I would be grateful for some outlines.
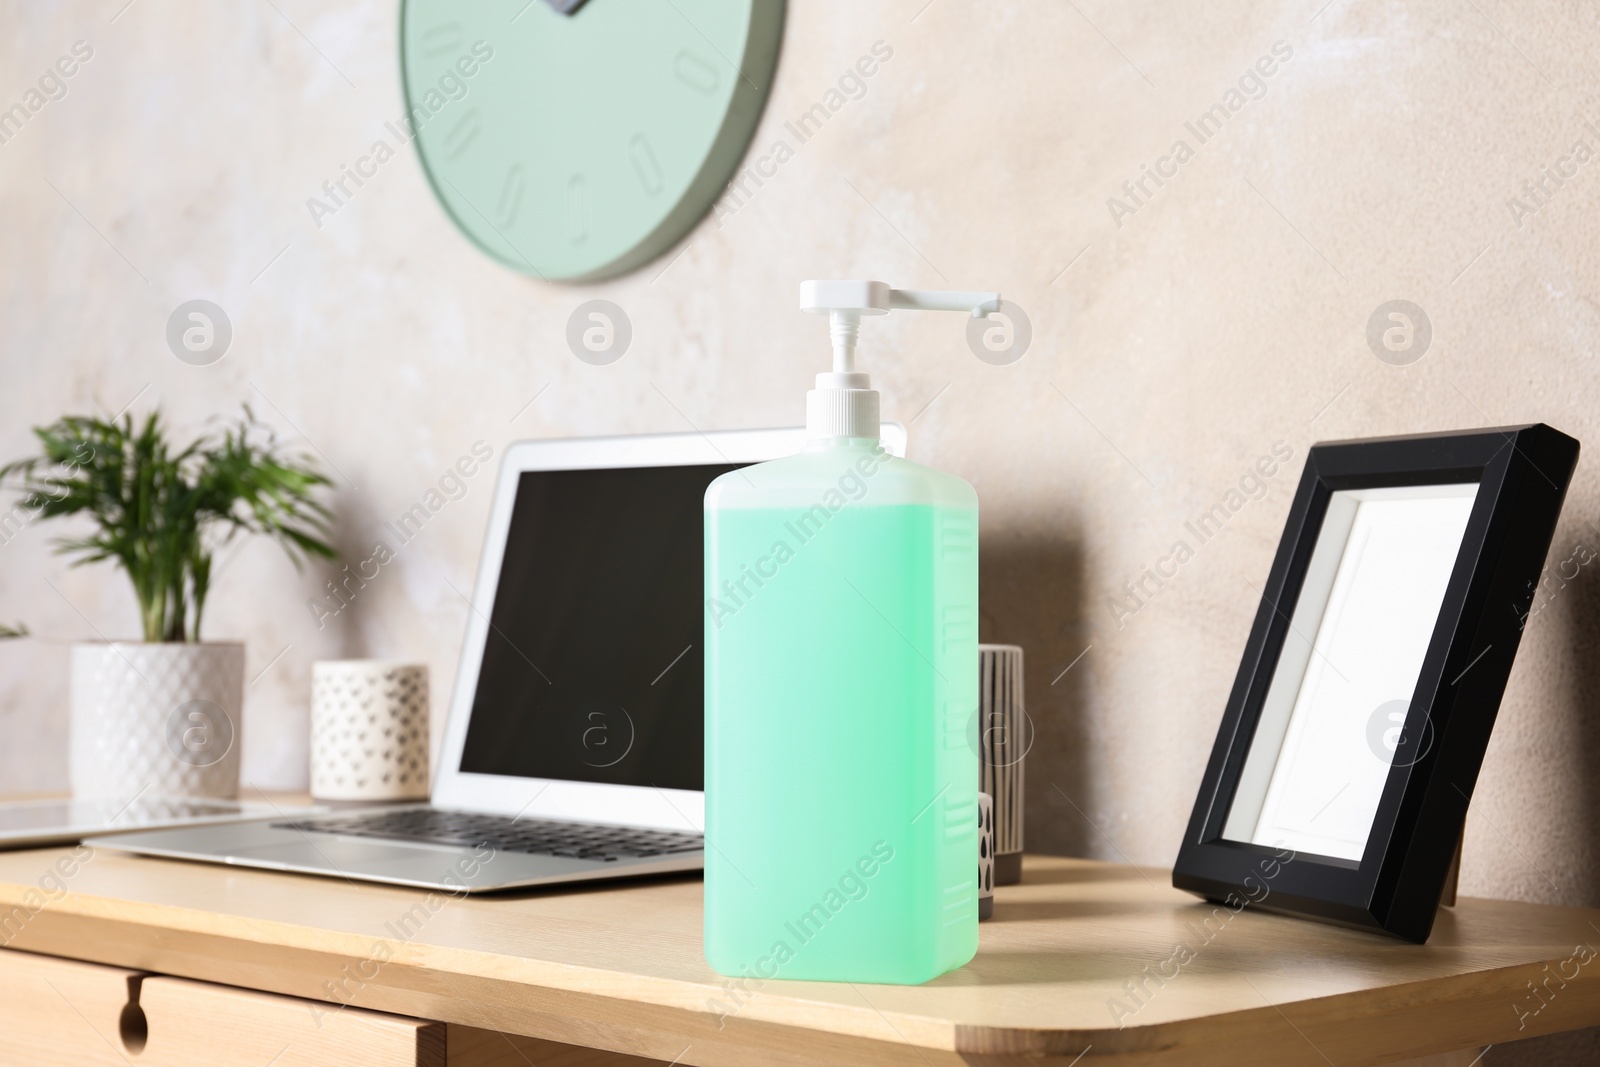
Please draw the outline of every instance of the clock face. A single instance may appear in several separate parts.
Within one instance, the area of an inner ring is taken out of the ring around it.
[[[401,11],[401,64],[409,126],[435,193],[456,224],[488,254],[518,271],[551,280],[593,280],[625,273],[664,253],[704,215],[734,173],[755,127],[772,81],[784,15],[782,0],[406,0]]]

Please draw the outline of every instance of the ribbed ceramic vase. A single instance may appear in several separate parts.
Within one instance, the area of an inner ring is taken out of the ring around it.
[[[231,798],[237,796],[240,760],[238,740],[243,693],[244,645],[237,643],[155,643],[109,642],[75,644],[71,653],[69,778],[74,796],[130,800],[138,796]]]
[[[980,765],[980,789],[992,796],[994,832],[994,880],[996,885],[1016,885],[1021,879],[1023,842],[1024,759],[1033,741],[1032,725],[1024,709],[1023,649],[1016,645],[980,644],[980,713],[978,734]]]
[[[991,919],[994,910],[995,862],[994,844],[995,840],[994,807],[993,798],[987,793],[980,792],[978,796],[979,842],[978,871],[979,906],[979,921]]]

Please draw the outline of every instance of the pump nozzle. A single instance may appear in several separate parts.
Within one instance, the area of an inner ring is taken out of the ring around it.
[[[1001,298],[998,292],[893,289],[883,282],[867,280],[809,280],[802,283],[800,303],[802,311],[829,314],[833,359],[833,373],[818,374],[816,388],[807,394],[807,424],[809,437],[876,437],[878,433],[878,394],[870,388],[869,376],[855,370],[855,356],[861,316],[886,314],[892,309],[932,311],[963,311],[980,318],[1000,310]]]
[[[923,290],[895,290],[890,290],[891,307],[895,309],[941,311],[967,311],[975,318],[983,318],[1000,310],[1001,299],[999,292]]]

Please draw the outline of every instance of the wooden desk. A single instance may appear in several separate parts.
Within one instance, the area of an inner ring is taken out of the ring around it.
[[[10,948],[367,1009],[447,1026],[453,1051],[486,1039],[512,1045],[494,1031],[684,1064],[905,1065],[1099,1064],[1375,1064],[1465,1049],[1526,1037],[1600,1024],[1600,911],[1466,899],[1440,916],[1430,943],[1421,947],[1254,911],[1229,914],[1171,889],[1166,871],[1029,856],[1022,885],[998,889],[995,921],[983,924],[979,954],[970,965],[921,987],[726,981],[709,970],[700,955],[701,884],[683,879],[466,900],[325,879],[138,858],[102,849],[77,865],[61,893],[40,888],[67,849],[0,853],[0,937]],[[568,1059],[506,1054],[504,1062],[633,1063],[571,1050]]]

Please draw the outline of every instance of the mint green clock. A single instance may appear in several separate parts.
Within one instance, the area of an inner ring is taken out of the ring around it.
[[[784,20],[784,0],[402,0],[401,67],[408,115],[407,126],[437,197],[458,227],[486,253],[513,269],[548,280],[583,281],[611,277],[637,268],[671,248],[706,213],[733,174],[751,138],[773,79]]]

